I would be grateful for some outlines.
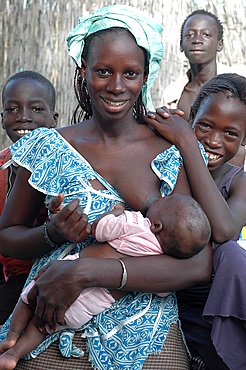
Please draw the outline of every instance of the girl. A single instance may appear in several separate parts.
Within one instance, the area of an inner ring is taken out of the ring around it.
[[[171,142],[177,146],[182,154],[186,171],[194,198],[201,204],[210,221],[214,250],[213,265],[214,275],[209,285],[178,292],[179,305],[182,324],[191,351],[194,356],[201,355],[209,369],[229,369],[233,370],[244,369],[246,365],[245,355],[246,341],[246,334],[244,328],[246,317],[246,290],[245,286],[246,276],[246,251],[238,245],[236,241],[246,220],[246,174],[242,167],[234,166],[227,162],[234,157],[241,145],[245,145],[246,133],[246,79],[236,74],[222,74],[215,77],[205,84],[198,95],[191,109],[189,121],[190,125],[178,115],[169,115],[169,111],[165,108],[157,110],[158,115],[153,115],[145,120],[149,123]],[[208,166],[206,167],[200,153],[197,143],[197,139],[203,144],[208,160]]]

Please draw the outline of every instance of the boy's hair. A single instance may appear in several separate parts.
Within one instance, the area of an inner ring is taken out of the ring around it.
[[[212,94],[230,92],[229,96],[232,98],[237,98],[246,105],[246,78],[242,76],[235,73],[226,73],[215,76],[204,84],[197,96],[196,99],[191,108],[189,122],[191,125],[201,105],[205,98],[206,98]]]
[[[201,10],[196,10],[194,11],[190,14],[187,17],[184,21],[181,27],[180,36],[180,45],[182,45],[183,35],[184,26],[188,19],[195,15],[201,15],[208,16],[214,19],[216,22],[218,30],[218,41],[222,39],[223,39],[223,32],[224,32],[222,23],[215,14],[212,13],[203,9],[199,9]]]
[[[17,73],[13,75],[8,79],[4,85],[2,92],[2,102],[4,105],[4,97],[5,89],[9,82],[14,81],[20,79],[27,79],[36,81],[43,85],[47,90],[47,92],[49,96],[49,104],[52,111],[56,110],[55,109],[56,99],[56,92],[54,87],[52,83],[45,77],[41,74],[30,70],[25,70],[27,71],[22,71]]]

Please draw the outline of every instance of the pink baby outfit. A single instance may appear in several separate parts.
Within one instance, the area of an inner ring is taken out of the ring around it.
[[[131,256],[139,256],[163,254],[162,249],[155,236],[150,229],[151,224],[149,218],[144,218],[141,212],[127,211],[118,216],[111,214],[104,216],[98,223],[96,228],[95,237],[99,242],[104,242],[106,241],[119,252]]]
[[[94,288],[90,288],[84,289],[77,299],[68,309],[65,314],[66,325],[62,326],[56,323],[56,331],[62,330],[67,328],[71,328],[75,329],[79,328],[90,320],[93,316],[98,314],[112,305],[116,301],[107,290],[99,287]],[[24,303],[28,304],[27,294],[35,283],[34,279],[22,292],[21,297]],[[69,255],[63,259],[65,260],[72,260],[80,258],[78,253],[73,255]],[[48,326],[46,326],[47,333],[51,333],[51,332]]]

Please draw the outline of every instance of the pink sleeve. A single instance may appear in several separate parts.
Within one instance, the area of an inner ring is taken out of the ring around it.
[[[124,213],[121,215],[116,217],[115,215],[111,214],[107,215],[100,220],[97,225],[95,234],[96,240],[100,242],[109,241],[119,238],[125,231],[125,229],[126,217]]]
[[[21,299],[22,299],[24,303],[29,304],[27,297],[28,294],[31,289],[34,285],[35,284],[35,280],[31,281],[23,291],[21,295]]]

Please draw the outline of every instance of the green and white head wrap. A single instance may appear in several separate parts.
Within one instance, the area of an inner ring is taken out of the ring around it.
[[[81,58],[84,47],[84,41],[89,35],[102,30],[114,27],[121,27],[127,29],[135,38],[137,45],[147,50],[149,66],[149,71],[148,78],[142,89],[143,102],[148,110],[154,110],[151,97],[150,90],[157,76],[163,55],[163,47],[161,38],[161,34],[163,30],[162,26],[154,21],[152,18],[148,17],[142,12],[135,8],[125,5],[112,5],[92,12],[90,15],[79,18],[78,26],[68,33],[67,42],[69,54],[80,68],[81,66]]]

